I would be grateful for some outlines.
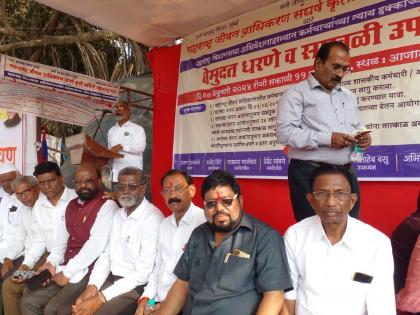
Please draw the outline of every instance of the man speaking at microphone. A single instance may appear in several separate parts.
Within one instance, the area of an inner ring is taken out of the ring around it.
[[[146,145],[146,138],[144,128],[130,121],[131,111],[131,107],[126,101],[118,101],[114,108],[114,113],[117,121],[116,125],[111,128],[108,133],[108,148],[115,153],[119,153],[125,155],[121,158],[116,159],[112,159],[111,179],[114,187],[118,181],[118,174],[120,170],[126,167],[136,167],[143,170],[143,155]]]

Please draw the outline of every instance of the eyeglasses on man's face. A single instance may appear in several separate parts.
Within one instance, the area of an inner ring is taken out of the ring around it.
[[[349,198],[352,194],[351,192],[337,191],[332,192],[328,191],[313,191],[312,194],[316,200],[324,201],[330,198],[331,194],[335,200],[341,201],[345,201],[349,199]]]
[[[29,194],[32,190],[35,187],[33,186],[31,187],[26,189],[21,192],[15,192],[17,198],[20,199],[25,197],[29,195]]]
[[[222,198],[214,200],[208,200],[204,201],[204,205],[207,210],[211,210],[216,208],[217,207],[217,203],[220,202],[220,203],[223,207],[228,208],[232,206],[234,199],[238,198],[238,194],[235,194],[233,197],[229,198]]]
[[[327,64],[333,71],[334,72],[341,72],[345,75],[351,73],[351,67],[349,66],[345,66],[335,63],[336,64],[332,64],[327,61],[324,63]]]
[[[164,188],[161,193],[164,195],[170,195],[171,192],[174,192],[176,194],[180,194],[184,192],[190,185],[185,186],[185,187],[181,185],[177,185],[171,188]]]
[[[145,185],[145,183],[139,184],[130,183],[128,184],[119,184],[121,183],[117,184],[117,190],[119,191],[123,191],[127,190],[131,192],[135,192],[136,191],[138,187]]]

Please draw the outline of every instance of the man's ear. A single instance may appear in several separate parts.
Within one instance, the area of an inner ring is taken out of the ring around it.
[[[319,68],[323,63],[321,59],[320,58],[316,58],[314,62],[314,69],[316,70],[320,69]]]
[[[240,195],[237,197],[241,208],[243,209],[243,200],[242,195]]]
[[[196,188],[194,184],[191,184],[188,188],[189,193],[191,198],[193,198],[194,197],[196,192]]]
[[[352,210],[354,206],[358,199],[358,195],[356,193],[352,193],[351,196],[351,208],[350,212]]]
[[[311,192],[306,194],[306,198],[310,205],[311,205],[312,209],[315,209],[314,206],[315,199],[312,193]]]

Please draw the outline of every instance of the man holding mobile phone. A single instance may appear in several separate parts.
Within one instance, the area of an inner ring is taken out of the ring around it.
[[[363,133],[356,136],[356,131],[365,129],[359,117],[357,99],[351,91],[340,85],[343,77],[351,72],[349,49],[344,43],[336,41],[324,44],[320,47],[314,62],[314,70],[307,79],[293,86],[285,92],[278,104],[277,131],[279,142],[289,148],[288,154],[291,159],[288,171],[288,177],[291,200],[296,221],[315,215],[305,196],[310,190],[308,179],[314,169],[323,165],[340,165],[348,169],[352,176],[351,185],[359,197],[350,215],[358,219],[360,203],[359,187],[355,171],[352,167],[351,153],[356,144],[363,151],[370,146],[372,140],[369,134]]]

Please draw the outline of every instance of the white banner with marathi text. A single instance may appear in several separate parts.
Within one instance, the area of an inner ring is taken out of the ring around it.
[[[355,1],[351,0],[290,0],[278,2],[187,36],[182,44],[174,138],[174,167],[186,170],[193,175],[204,176],[216,169],[224,169],[242,177],[273,178],[287,178],[288,157],[278,143],[276,135],[276,106],[285,89],[296,83],[306,79],[312,70],[315,56],[322,43],[334,40],[344,41],[350,47],[352,73],[344,78],[342,84],[356,94],[359,104],[359,110],[366,127],[372,130],[373,145],[365,152],[362,162],[354,164],[359,178],[380,180],[419,179],[420,175],[420,53],[420,0]]]
[[[7,56],[0,54],[0,108],[33,115],[67,123],[85,126],[94,118],[94,109],[109,109],[118,100],[119,88],[117,84],[112,83],[65,70]]]

